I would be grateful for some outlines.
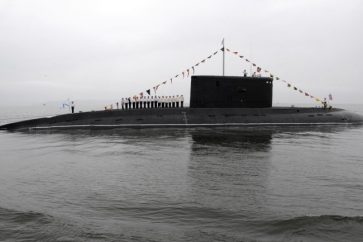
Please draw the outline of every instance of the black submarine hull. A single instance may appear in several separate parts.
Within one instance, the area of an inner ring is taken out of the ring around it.
[[[363,124],[363,116],[341,109],[336,108],[328,109],[317,108],[279,107],[271,108],[171,108],[163,109],[159,108],[149,109],[115,110],[84,112],[60,115],[52,117],[42,118],[23,121],[7,124],[0,127],[3,130],[51,129],[64,129],[81,128],[85,129],[102,128],[133,127],[182,127],[215,126],[231,126],[282,125],[321,125],[350,124]]]

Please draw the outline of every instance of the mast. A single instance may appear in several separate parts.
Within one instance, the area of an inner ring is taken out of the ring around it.
[[[223,67],[222,72],[223,76],[225,76],[225,48],[224,37],[222,41],[222,44],[223,48],[222,46],[223,54],[223,64],[222,69]]]

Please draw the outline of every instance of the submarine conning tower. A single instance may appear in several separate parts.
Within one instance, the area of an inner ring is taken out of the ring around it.
[[[273,79],[268,77],[253,77],[231,76],[192,76],[191,81],[190,108],[267,108],[272,107]]]

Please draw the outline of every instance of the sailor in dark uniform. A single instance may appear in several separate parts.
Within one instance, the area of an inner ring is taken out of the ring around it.
[[[154,106],[156,109],[158,104],[157,97],[157,96],[155,96],[154,101]]]
[[[181,104],[181,108],[183,108],[184,100],[184,98],[182,94],[180,98]]]
[[[179,108],[179,105],[180,99],[179,95],[176,95],[175,101],[176,105],[176,108]]]
[[[74,101],[72,101],[71,104],[71,112],[74,113],[75,105],[74,106]]]

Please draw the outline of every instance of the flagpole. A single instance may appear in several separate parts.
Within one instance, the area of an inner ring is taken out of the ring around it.
[[[225,75],[225,48],[224,37],[222,42],[223,46],[223,71],[222,72],[224,77]]]

